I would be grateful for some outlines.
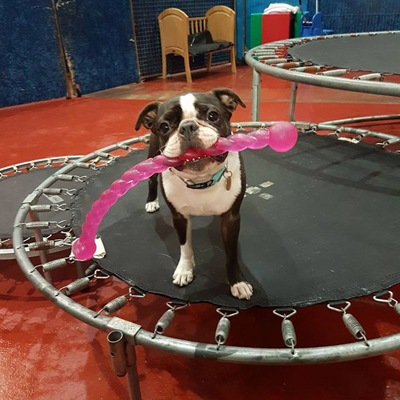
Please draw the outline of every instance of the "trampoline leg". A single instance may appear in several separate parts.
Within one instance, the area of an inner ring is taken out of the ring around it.
[[[118,330],[114,330],[109,333],[107,338],[114,372],[118,377],[122,377],[126,375],[129,394],[129,400],[141,400],[141,396],[139,379],[137,369],[135,346],[127,342],[122,332]]]
[[[252,121],[259,121],[260,117],[260,100],[261,80],[261,76],[253,67],[252,93]]]
[[[83,263],[79,261],[74,262],[76,263],[77,276],[78,278],[82,278],[86,276],[85,274],[85,270],[83,266]]]
[[[42,233],[40,229],[33,229],[34,235],[36,242],[43,242],[43,237]],[[41,263],[42,264],[48,262],[47,254],[47,250],[39,250],[39,255]],[[39,218],[36,212],[35,212],[31,210],[29,212],[29,217],[31,222],[35,222],[39,221]],[[47,282],[52,283],[52,277],[50,271],[44,271],[44,276]]]
[[[140,384],[139,379],[137,367],[136,354],[135,346],[128,343],[127,348],[127,359],[128,363],[127,368],[127,382],[130,400],[141,400]]]
[[[292,82],[291,87],[291,96],[290,105],[289,118],[291,122],[295,122],[296,121],[295,114],[295,110],[297,95],[298,85],[296,82]]]

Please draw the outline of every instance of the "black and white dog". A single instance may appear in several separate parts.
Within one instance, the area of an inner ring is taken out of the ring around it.
[[[160,181],[162,193],[172,213],[173,223],[178,235],[181,248],[181,256],[177,267],[173,275],[173,283],[181,287],[192,283],[195,264],[191,238],[191,216],[221,215],[222,233],[226,256],[226,272],[232,295],[240,299],[250,299],[253,292],[252,286],[244,279],[238,260],[238,239],[240,227],[240,207],[245,193],[246,179],[243,162],[240,153],[230,152],[216,157],[207,157],[187,162],[183,166],[170,169],[162,173]],[[139,115],[136,125],[136,131],[143,125],[152,131],[148,157],[154,157],[161,153],[168,157],[178,157],[190,148],[204,149],[213,145],[219,137],[226,137],[231,134],[230,123],[231,114],[239,105],[245,108],[245,105],[236,93],[228,89],[217,89],[207,93],[196,93],[179,96],[163,103],[155,102],[148,104]],[[158,210],[157,187],[158,176],[154,175],[149,181],[149,192],[145,211],[151,213]]]

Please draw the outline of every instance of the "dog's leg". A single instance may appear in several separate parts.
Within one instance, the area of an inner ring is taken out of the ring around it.
[[[249,300],[253,293],[253,287],[247,282],[245,280],[239,265],[238,256],[238,242],[240,227],[240,213],[231,210],[221,216],[222,233],[226,256],[226,264],[227,276],[232,295],[237,298]]]
[[[149,178],[149,188],[147,200],[145,208],[147,213],[153,213],[160,209],[158,198],[157,196],[158,186],[158,178],[159,174],[155,174]],[[148,154],[148,158],[152,158],[160,154],[159,147],[159,141],[157,137],[153,134],[151,134],[150,139],[150,144]]]
[[[179,262],[177,267],[173,275],[173,283],[178,286],[183,286],[187,285],[193,281],[193,272],[195,265],[194,260],[194,256],[192,247],[191,232],[191,222],[190,217],[186,218],[182,215],[178,213],[173,213],[173,223],[178,235],[180,246],[181,253]]]

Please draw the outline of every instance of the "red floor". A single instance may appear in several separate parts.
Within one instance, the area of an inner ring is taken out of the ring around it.
[[[47,400],[112,400],[127,399],[125,380],[114,377],[109,358],[106,335],[76,320],[55,307],[28,283],[14,261],[0,261],[0,400],[34,399]],[[392,400],[400,399],[400,353],[348,363],[319,366],[246,366],[225,364],[204,360],[192,360],[139,347],[138,362],[143,400],[261,400],[303,400]],[[239,110],[233,118],[237,121],[250,120],[251,72],[247,67],[240,68],[236,76],[229,73],[229,67],[218,67],[210,74],[194,72],[194,82],[189,88],[181,75],[165,82],[157,80],[100,93],[96,97],[54,101],[0,110],[0,166],[38,158],[60,155],[82,154],[136,134],[133,127],[137,113],[147,102],[187,91],[204,91],[219,86],[228,86],[237,91],[248,105],[247,110]],[[399,99],[356,94],[301,86],[297,116],[299,120],[321,121],[336,118],[399,112]],[[339,315],[321,306],[302,308],[294,318],[300,347],[343,343],[353,340],[343,326]],[[253,309],[239,314],[233,321],[229,344],[266,347],[282,347],[279,320],[267,309]],[[168,331],[169,335],[191,340],[212,341],[218,317],[213,306],[195,305],[179,312]],[[388,307],[366,299],[352,301],[352,311],[364,326],[370,338],[400,332],[398,316]],[[290,84],[278,80],[263,78],[262,119],[287,119]],[[150,331],[165,309],[165,299],[149,295],[143,300],[132,302],[118,315],[137,322]],[[75,299],[94,310],[126,290],[126,285],[115,282],[92,288],[89,293],[76,295]],[[58,286],[67,277],[61,276],[54,282]],[[394,126],[383,126],[382,130],[395,131]],[[400,288],[394,288],[395,293],[400,299]]]

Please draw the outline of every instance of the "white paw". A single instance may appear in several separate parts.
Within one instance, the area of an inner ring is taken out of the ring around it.
[[[178,286],[185,286],[189,284],[193,281],[193,276],[194,262],[186,261],[180,261],[173,275],[173,283]]]
[[[253,293],[253,289],[251,285],[247,282],[242,281],[231,286],[231,294],[235,297],[242,300],[243,299],[249,300],[252,297]]]
[[[158,199],[154,200],[156,201],[146,203],[145,208],[146,212],[149,213],[153,213],[159,210],[160,208]]]

